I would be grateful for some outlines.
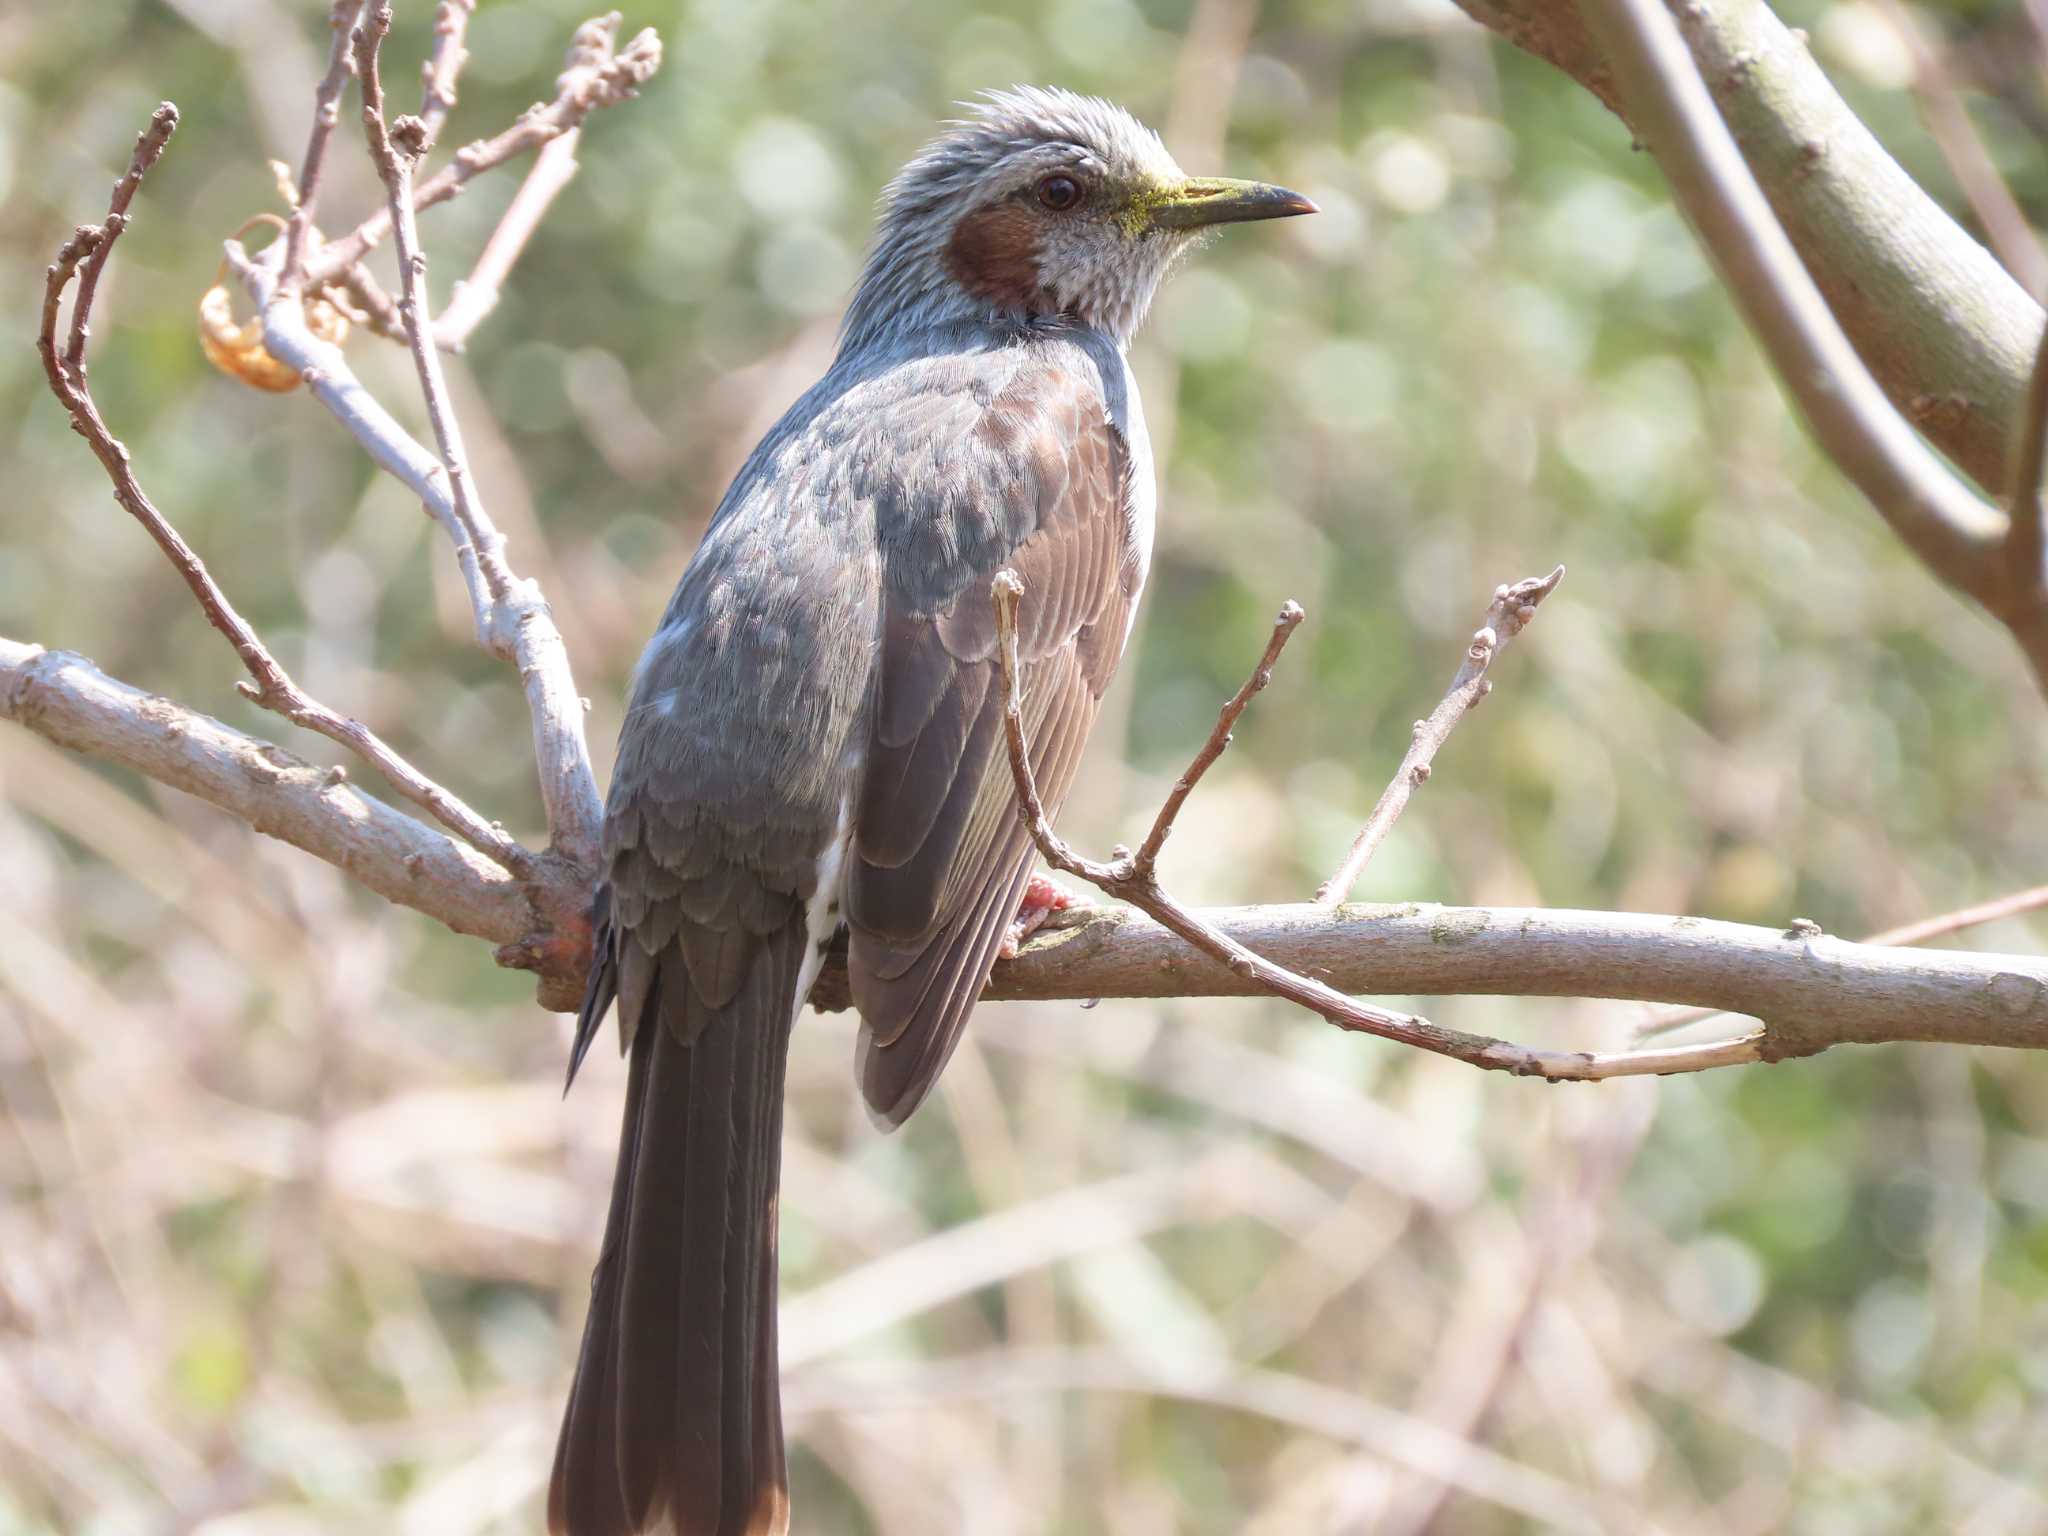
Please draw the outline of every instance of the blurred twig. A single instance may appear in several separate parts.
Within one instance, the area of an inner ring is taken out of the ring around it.
[[[475,11],[477,0],[439,0],[434,23],[435,46],[422,68],[422,106],[418,115],[424,130],[422,153],[432,148],[449,113],[457,103],[457,81],[468,56],[465,45],[468,24]]]
[[[581,131],[579,122],[542,145],[519,188],[478,257],[469,276],[455,283],[449,305],[434,326],[434,342],[449,351],[462,352],[470,334],[496,308],[504,281],[555,200],[578,172],[576,150]],[[585,24],[574,34],[557,87],[558,96],[574,96],[588,78],[600,78],[613,61],[619,18],[615,13]],[[443,16],[473,0],[443,0]],[[429,120],[429,136],[438,128]]]
[[[1913,60],[1912,89],[1926,127],[2001,262],[2029,293],[2039,297],[2048,293],[2048,263],[2026,217],[1998,169],[1962,101],[1943,55],[1929,42],[1913,8],[1902,0],[1878,0],[1879,8],[1907,46]]]
[[[1486,674],[1492,662],[1535,616],[1537,607],[1557,586],[1566,572],[1560,564],[1545,578],[1529,578],[1497,589],[1480,628],[1473,634],[1460,667],[1444,697],[1429,717],[1414,724],[1410,747],[1337,871],[1315,891],[1318,905],[1336,905],[1345,901],[1382,841],[1398,821],[1414,791],[1429,778],[1435,756],[1454,729],[1493,687]]]
[[[2048,325],[2044,325],[2029,383],[2028,393],[2015,444],[2010,519],[2004,553],[2011,581],[2020,592],[2048,596],[2048,564],[2044,564],[2044,541],[2048,541],[2048,508],[2043,489],[2044,460],[2048,460]]]
[[[1550,1531],[1596,1532],[1602,1529],[1588,1499],[1554,1476],[1345,1389],[1282,1372],[1249,1369],[1214,1382],[1155,1373],[1105,1352],[1065,1351],[1038,1357],[1017,1353],[846,1372],[833,1375],[800,1375],[785,1388],[785,1411],[795,1418],[834,1408],[871,1412],[894,1399],[922,1403],[953,1397],[979,1398],[1021,1392],[1133,1392],[1255,1414],[1373,1452],[1397,1464],[1443,1480],[1468,1495],[1523,1515]]]
[[[486,243],[468,277],[456,282],[447,308],[435,323],[433,337],[438,347],[461,353],[471,333],[496,308],[504,281],[557,196],[574,177],[579,167],[574,153],[581,129],[572,129],[543,146],[509,206]]]
[[[321,187],[328,146],[339,117],[340,98],[354,67],[349,42],[364,0],[333,0],[329,21],[332,33],[327,70],[315,92],[313,119],[287,229],[281,286],[296,293],[304,286],[308,246]]]

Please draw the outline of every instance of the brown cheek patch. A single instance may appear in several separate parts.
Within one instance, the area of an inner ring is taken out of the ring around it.
[[[1004,309],[1045,309],[1047,300],[1039,286],[1038,221],[1029,209],[1006,202],[977,210],[960,219],[943,257],[949,274],[970,294]]]

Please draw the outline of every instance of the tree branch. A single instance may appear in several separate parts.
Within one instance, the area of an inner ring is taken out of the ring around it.
[[[459,149],[452,162],[418,185],[414,197],[415,210],[424,210],[459,194],[475,176],[541,146],[582,124],[592,111],[631,99],[661,65],[661,41],[650,27],[637,35],[622,49],[612,50],[619,20],[614,15],[587,21],[577,32],[570,52],[585,61],[562,74],[554,101],[531,108],[519,121],[491,139],[478,141]],[[392,217],[388,207],[368,217],[352,233],[328,243],[310,264],[308,284],[313,290],[334,281],[391,233]]]
[[[306,262],[322,180],[327,149],[339,117],[340,98],[353,67],[349,42],[364,0],[333,0],[328,23],[332,33],[327,69],[316,90],[314,111],[302,168],[291,200],[292,210],[286,233],[282,285],[295,293],[304,287]],[[288,178],[288,169],[279,167],[280,182]]]
[[[422,103],[419,115],[424,131],[422,153],[432,148],[457,100],[457,80],[469,56],[465,47],[467,27],[475,11],[477,0],[439,0],[434,24],[435,46],[422,67]]]
[[[1879,0],[1879,9],[1907,47],[1913,59],[1912,89],[1923,122],[2001,263],[2028,293],[2038,296],[2048,292],[2048,259],[1965,106],[1943,55],[1926,37],[1920,20],[1905,0]]]
[[[1696,64],[1780,223],[1857,351],[1893,403],[1947,456],[1996,497],[2010,493],[2009,452],[2044,316],[2001,265],[1914,183],[1836,93],[1804,43],[1759,0],[1688,0],[1672,7]],[[1589,27],[1586,0],[1457,0],[1474,19],[1567,73],[1627,120],[1662,163],[1665,150],[1619,99],[1611,61]]]
[[[415,224],[411,167],[423,140],[419,119],[401,119],[395,132],[384,123],[378,54],[393,17],[390,5],[381,3],[368,24],[357,29],[353,46],[364,95],[363,118],[372,157],[387,188],[401,275],[400,309],[436,441],[448,504],[447,522],[471,556],[488,603],[478,611],[480,637],[488,650],[519,667],[531,716],[540,788],[552,844],[559,854],[587,870],[595,871],[602,811],[583,729],[584,704],[577,692],[565,644],[535,583],[515,577],[504,555],[504,542],[477,494],[432,335],[425,278],[426,264]]]
[[[1876,947],[1822,935],[1805,925],[1784,931],[1685,916],[1525,908],[1305,903],[1198,910],[1192,915],[1237,945],[1337,991],[1394,996],[1570,997],[1666,1003],[1761,1018],[1766,1026],[1755,1034],[1670,1053],[1541,1053],[1559,1064],[1578,1063],[1592,1071],[1536,1070],[1546,1077],[1658,1073],[1809,1055],[1835,1044],[1910,1041],[2048,1049],[2048,961],[2040,957]],[[983,998],[993,1001],[1269,996],[1263,981],[1234,969],[1153,918],[1125,908],[1099,907],[1051,924],[995,969]],[[812,996],[813,1006],[827,1010],[849,1006],[843,959],[833,960]],[[1517,1071],[1512,1057],[1474,1063]]]
[[[1256,990],[1294,1002],[1337,1025],[1496,1070],[1557,1080],[1601,1078],[1639,1073],[1688,1071],[1758,1059],[1759,1036],[1631,1056],[1541,1050],[1444,1028],[1416,1015],[1392,1012],[1357,1001],[1310,976],[1273,961],[1173,899],[1157,879],[1155,859],[1190,791],[1230,741],[1230,730],[1253,696],[1269,679],[1272,666],[1303,614],[1295,603],[1284,605],[1262,659],[1245,685],[1224,706],[1214,730],[1165,803],[1137,854],[1118,847],[1106,864],[1077,855],[1054,831],[1037,788],[1023,722],[1016,611],[1024,588],[1014,571],[1002,570],[992,584],[1002,682],[1006,741],[1020,814],[1047,863],[1129,903]]]
[[[1538,604],[1560,584],[1566,569],[1560,564],[1546,578],[1530,578],[1497,589],[1481,626],[1473,636],[1460,667],[1444,697],[1428,718],[1414,724],[1410,747],[1337,871],[1319,887],[1314,898],[1319,905],[1344,903],[1378,847],[1403,813],[1415,789],[1430,777],[1434,758],[1453,730],[1493,687],[1486,674],[1492,662],[1534,617]]]
[[[142,179],[163,151],[178,120],[174,106],[162,103],[139,138],[129,171],[116,186],[106,223],[77,229],[48,271],[38,348],[52,390],[112,481],[117,502],[149,533],[192,592],[211,624],[228,639],[256,683],[242,688],[251,700],[343,745],[373,765],[403,794],[514,874],[531,873],[534,856],[451,793],[425,776],[359,721],[340,715],[307,695],[286,672],[218,586],[202,559],[148,497],[135,476],[129,451],[107,428],[87,383],[84,348],[95,281],[128,218],[127,209]],[[63,293],[74,271],[81,272],[67,348],[58,353],[56,323]]]
[[[448,351],[462,353],[469,337],[497,306],[505,280],[555,200],[579,171],[576,148],[581,129],[571,129],[542,147],[508,207],[480,253],[468,277],[455,282],[448,305],[434,325],[433,337],[436,345]]]
[[[2009,525],[2004,552],[2010,578],[2019,592],[2040,598],[2048,595],[2048,510],[2043,491],[2044,468],[2048,468],[2048,327],[2043,328],[2015,441]]]
[[[1545,1051],[1534,1070],[1549,1077],[1673,1071],[1808,1054],[1833,1043],[1899,1041],[2048,1048],[2048,962],[2040,958],[1885,948],[1836,940],[1803,925],[1785,932],[1687,917],[1535,909],[1304,904],[1191,912],[1192,920],[1324,987],[1383,994],[1595,997],[1687,1005],[1765,1018],[1762,1033],[1675,1051],[1611,1055]],[[331,773],[211,719],[107,677],[82,658],[0,638],[0,714],[60,745],[182,790],[337,867],[377,894],[467,933],[516,950],[587,900],[587,885],[567,867],[552,864],[536,882],[519,882],[458,841],[385,805]],[[1267,988],[1148,917],[1117,907],[1070,914],[994,969],[986,1000],[1259,996]],[[822,1010],[849,1005],[843,955],[829,962],[811,1001]],[[549,974],[580,981],[583,956],[559,952],[533,958]]]
[[[192,794],[267,834],[311,853],[389,901],[423,912],[458,932],[505,944],[520,943],[540,926],[531,888],[462,843],[362,793],[337,770],[312,765],[271,743],[243,734],[210,717],[108,677],[83,657],[0,638],[0,717],[17,722],[54,743]]]
[[[1622,101],[1639,136],[1654,150],[1682,207],[1820,445],[1922,561],[1952,587],[1972,597],[2009,627],[2044,685],[2048,685],[2048,607],[2037,594],[2015,591],[2003,553],[2009,519],[1980,500],[1927,447],[1892,407],[1854,350],[1766,201],[1661,0],[1583,0],[1586,18],[1605,48]]]

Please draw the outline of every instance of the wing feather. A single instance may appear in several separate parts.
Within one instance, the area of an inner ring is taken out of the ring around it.
[[[845,901],[852,994],[863,1019],[860,1070],[868,1105],[886,1123],[901,1123],[935,1082],[982,987],[1031,868],[1033,848],[1017,814],[1004,739],[991,580],[1007,564],[1025,584],[1018,615],[1022,702],[1035,776],[1048,807],[1056,810],[1069,789],[1100,700],[1119,658],[1141,575],[1131,545],[1131,457],[1092,375],[1068,366],[1023,370],[986,408],[971,458],[976,473],[997,476],[1001,507],[979,507],[975,530],[1015,527],[1017,539],[953,537],[946,552],[974,551],[978,558],[947,563],[951,589],[934,595],[888,570],[881,630],[880,693],[857,813]]]

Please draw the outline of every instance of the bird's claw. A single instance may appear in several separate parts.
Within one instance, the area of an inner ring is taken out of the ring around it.
[[[1043,870],[1034,870],[1021,900],[1016,917],[1008,926],[998,951],[998,959],[1014,959],[1026,940],[1056,914],[1067,910],[1093,907],[1096,903],[1085,892],[1065,887]]]

